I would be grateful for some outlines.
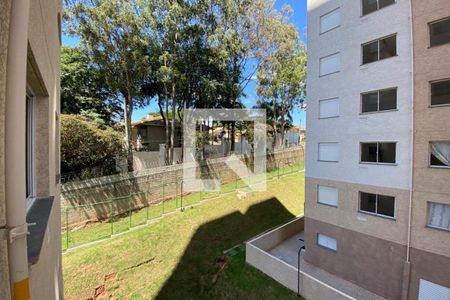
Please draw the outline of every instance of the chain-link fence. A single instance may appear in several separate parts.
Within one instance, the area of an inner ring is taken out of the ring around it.
[[[135,192],[119,197],[111,198],[106,201],[67,207],[62,210],[62,251],[75,247],[113,236],[167,215],[201,203],[241,189],[245,190],[250,185],[255,185],[264,181],[278,178],[282,176],[303,170],[303,163],[298,163],[299,159],[295,157],[289,157],[276,162],[264,176],[256,175],[241,178],[228,168],[217,170],[213,174],[209,173],[205,176],[220,180],[221,188],[217,191],[203,191],[192,193],[184,193],[182,187],[182,177],[170,177],[166,182],[162,177],[160,181],[151,181],[141,182]]]

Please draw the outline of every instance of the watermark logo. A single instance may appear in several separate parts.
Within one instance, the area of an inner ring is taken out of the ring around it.
[[[252,127],[246,129],[252,132],[252,143],[250,155],[242,155],[242,150],[239,156],[233,153],[223,158],[223,162],[229,167],[246,186],[253,191],[266,191],[266,109],[185,109],[183,116],[183,179],[183,192],[211,191],[219,191],[221,186],[220,180],[211,178],[205,179],[200,178],[201,171],[199,172],[201,167],[196,158],[198,153],[197,141],[199,127],[206,123],[213,121],[230,121],[251,123]],[[208,164],[202,167],[209,168]]]

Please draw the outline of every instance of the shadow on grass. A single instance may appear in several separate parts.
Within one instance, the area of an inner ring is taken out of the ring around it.
[[[268,198],[252,206],[243,214],[238,211],[201,225],[194,235],[182,256],[176,268],[160,290],[156,299],[283,299],[294,299],[294,294],[262,273],[245,264],[245,256],[243,252],[233,257],[224,255],[223,251],[239,244],[264,231],[293,219],[295,216],[287,210],[277,198]]]

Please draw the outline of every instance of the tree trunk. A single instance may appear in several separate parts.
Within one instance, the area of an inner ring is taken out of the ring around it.
[[[173,80],[172,85],[172,114],[171,123],[170,142],[169,162],[169,164],[174,164],[174,140],[176,128],[175,127],[176,104],[175,86],[175,82]]]
[[[133,162],[132,141],[132,136],[131,119],[133,107],[131,101],[131,97],[128,95],[124,97],[124,108],[125,136],[126,140],[127,162],[127,168],[128,172],[133,172],[134,168],[133,167]]]
[[[277,105],[276,98],[274,95],[273,100],[273,127],[275,140],[274,141],[274,148],[276,148],[277,144],[277,135],[276,137],[277,131],[277,120],[276,115]]]

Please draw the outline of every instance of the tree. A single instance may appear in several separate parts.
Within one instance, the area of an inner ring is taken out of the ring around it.
[[[82,0],[68,7],[68,16],[70,21],[68,29],[69,33],[79,36],[82,44],[94,64],[103,72],[106,83],[112,92],[122,97],[123,101],[125,132],[127,154],[128,171],[133,171],[133,158],[131,136],[131,124],[133,109],[146,104],[148,100],[143,96],[142,87],[152,70],[149,57],[153,47],[152,19],[153,21],[152,7],[140,1],[102,0]]]
[[[121,109],[117,98],[109,92],[108,88],[104,83],[104,74],[92,64],[89,57],[81,47],[75,47],[63,46],[61,50],[61,112],[65,114],[81,114],[96,121],[102,125],[112,125],[119,114]]]
[[[96,123],[80,115],[68,115],[62,114],[60,119],[61,121],[61,165],[62,173],[71,173],[75,178],[84,179],[100,176],[110,175],[116,173],[116,160],[123,156],[123,139],[120,133],[109,127],[101,127]]]
[[[289,6],[285,6],[280,13],[276,12],[273,17],[268,19],[262,30],[267,33],[263,35],[266,39],[258,54],[261,60],[261,64],[257,74],[258,83],[257,88],[257,93],[265,102],[269,102],[273,112],[272,125],[275,135],[278,131],[281,135],[281,141],[284,141],[285,129],[289,122],[290,114],[294,107],[304,101],[305,91],[306,69],[307,58],[305,49],[303,45],[299,40],[297,29],[289,21],[292,11]]]

